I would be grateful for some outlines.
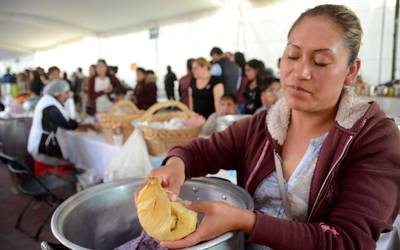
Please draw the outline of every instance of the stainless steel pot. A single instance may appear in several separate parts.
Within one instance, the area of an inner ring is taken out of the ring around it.
[[[387,96],[389,91],[388,87],[386,86],[378,86],[377,89],[377,95],[380,96]]]
[[[366,94],[365,94],[366,96],[375,97],[377,94],[377,86],[373,85],[367,85],[366,88]]]
[[[217,122],[216,131],[223,131],[233,123],[236,121],[246,118],[251,117],[251,115],[226,115],[217,118]]]
[[[393,86],[394,88],[394,96],[399,97],[400,97],[400,85],[397,84]]]
[[[51,226],[52,231],[56,238],[66,247],[79,250],[88,249],[112,249],[121,245],[139,236],[141,229],[136,213],[136,209],[133,202],[133,196],[134,192],[143,179],[141,178],[134,178],[115,182],[102,184],[88,189],[77,194],[71,197],[58,207],[52,217]],[[181,192],[181,198],[188,200],[220,200],[244,209],[253,210],[254,208],[253,201],[249,194],[241,188],[226,181],[210,178],[197,178],[184,183]],[[228,232],[212,240],[197,245],[187,249],[244,249],[244,234],[241,232]]]

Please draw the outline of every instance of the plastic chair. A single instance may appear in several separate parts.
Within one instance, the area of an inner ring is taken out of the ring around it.
[[[27,203],[18,216],[15,228],[36,241],[37,241],[42,230],[46,223],[50,218],[56,208],[63,200],[53,194],[52,190],[63,187],[68,188],[70,187],[70,183],[54,175],[48,175],[37,177],[34,175],[32,169],[13,157],[0,153],[0,158],[3,163],[7,164],[9,172],[17,177],[17,188],[19,192],[33,197],[27,202]],[[46,217],[39,226],[34,235],[31,234],[22,228],[21,223],[24,215],[32,203],[34,199],[43,201],[53,209]]]

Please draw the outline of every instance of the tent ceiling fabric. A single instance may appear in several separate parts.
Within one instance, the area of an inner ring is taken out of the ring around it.
[[[222,5],[223,0],[204,0],[200,1],[186,0],[113,0],[70,0],[66,1],[44,0],[0,0],[0,60],[27,54],[37,50],[48,48],[64,42],[76,40],[86,36],[111,33],[115,30],[121,30],[163,19],[171,18],[190,13],[218,8]]]

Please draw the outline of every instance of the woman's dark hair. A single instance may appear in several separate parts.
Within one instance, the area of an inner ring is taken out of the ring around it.
[[[53,66],[49,67],[48,71],[48,75],[49,75],[54,71],[59,71],[60,73],[60,69],[56,66]]]
[[[266,78],[262,80],[260,84],[259,83],[260,92],[263,92],[267,90],[272,84],[272,83],[276,82],[280,82],[280,79],[275,77],[266,77]]]
[[[103,59],[99,59],[98,58],[97,63],[101,63],[105,65],[107,68],[108,66],[107,62]]]
[[[223,54],[222,48],[221,50],[219,47],[213,47],[210,52],[210,56],[213,56],[214,54],[221,55]]]
[[[234,53],[234,60],[236,64],[240,67],[242,72],[241,73],[243,77],[245,74],[245,67],[244,69],[246,62],[245,57],[243,53],[241,52],[238,52]]]
[[[194,58],[189,58],[186,63],[187,70],[190,71],[192,70],[192,64],[194,60]]]
[[[98,59],[97,62],[97,64],[101,63],[105,65],[106,67],[106,76],[109,77],[111,76],[109,67],[107,63],[104,59]],[[97,69],[96,71],[96,76],[98,76]]]
[[[228,100],[226,99],[230,100],[229,99],[233,101],[233,103],[235,103],[236,105],[237,101],[236,96],[233,94],[226,94],[222,95],[220,99],[221,101],[224,100]]]
[[[264,64],[262,61],[255,59],[253,59],[249,61],[245,64],[247,65],[251,68],[257,71],[256,77],[257,83],[260,84],[265,77],[266,73],[266,69]]]
[[[339,5],[326,4],[322,5],[319,5],[302,13],[293,24],[288,33],[288,37],[289,37],[294,28],[306,17],[313,16],[325,16],[331,19],[335,23],[340,26],[343,31],[343,41],[345,46],[349,49],[350,53],[348,64],[352,64],[358,55],[361,44],[362,33],[363,33],[360,22],[356,14],[351,10],[343,5]]]
[[[140,67],[139,67],[135,70],[138,71],[146,75],[147,73],[147,72],[144,68]]]
[[[113,91],[115,93],[113,94],[120,95],[124,95],[128,92],[127,91],[122,85],[120,86],[115,87]]]
[[[40,95],[44,85],[41,79],[39,71],[35,70],[32,71],[33,77],[32,81],[30,85],[30,90],[38,96]]]

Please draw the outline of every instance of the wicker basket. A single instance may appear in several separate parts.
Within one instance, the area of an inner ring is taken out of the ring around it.
[[[153,155],[159,155],[166,152],[174,146],[186,144],[190,140],[196,137],[200,134],[202,126],[200,126],[174,130],[153,128],[148,126],[140,125],[139,128],[142,132],[150,154]],[[139,120],[142,121],[158,121],[160,122],[169,120],[173,118],[181,118],[185,119],[198,115],[190,110],[187,106],[182,103],[175,101],[169,101],[162,103],[158,103],[150,107]],[[158,111],[169,107],[177,107],[182,111],[175,111],[164,113],[154,114]]]
[[[113,105],[109,113],[98,113],[97,116],[98,116],[100,129],[106,138],[106,141],[109,143],[114,144],[112,125],[117,124],[121,126],[123,138],[124,143],[132,133],[134,128],[131,124],[132,121],[138,119],[143,113],[143,111],[139,110],[133,103],[127,100],[121,100]],[[116,114],[121,108],[125,113],[123,114]]]

